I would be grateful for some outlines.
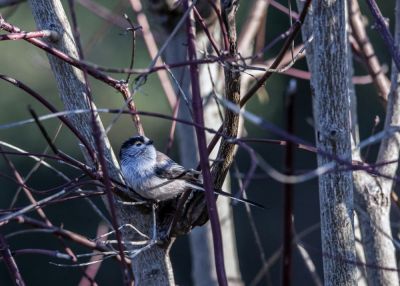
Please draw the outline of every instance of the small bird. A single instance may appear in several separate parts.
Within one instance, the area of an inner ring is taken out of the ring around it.
[[[145,198],[161,201],[172,199],[186,190],[191,189],[197,189],[204,190],[201,186],[202,180],[200,173],[194,170],[188,170],[175,162],[166,155],[156,150],[153,144],[153,141],[143,136],[134,136],[123,143],[120,150],[119,156],[121,164],[121,169],[127,184],[135,190],[140,195]]]
[[[172,199],[187,190],[197,190],[204,191],[203,184],[203,180],[200,172],[192,169],[186,169],[182,166],[178,164],[166,155],[156,150],[153,144],[153,141],[144,136],[134,136],[124,142],[121,147],[119,155],[122,173],[127,184],[140,195],[147,199],[151,199],[155,201],[162,201]],[[216,194],[224,195],[236,200],[264,208],[256,203],[243,199],[232,197],[231,194],[215,190]]]

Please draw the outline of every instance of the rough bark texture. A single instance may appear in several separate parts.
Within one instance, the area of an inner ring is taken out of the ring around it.
[[[362,236],[367,265],[371,265],[366,270],[369,285],[387,285],[392,286],[399,285],[399,276],[397,271],[390,270],[385,268],[397,269],[396,253],[393,243],[393,238],[390,223],[390,195],[394,184],[393,180],[372,176],[365,172],[359,171],[354,173],[355,192],[357,206],[356,210],[358,214]],[[397,133],[388,138],[384,139],[381,143],[376,163],[380,163],[394,161],[395,163],[388,164],[380,167],[377,171],[387,176],[391,177],[395,176],[398,166],[397,161],[399,157],[400,141],[400,135]],[[385,123],[385,129],[400,125],[400,90],[398,85],[400,80],[399,73],[395,65],[392,63],[391,88],[388,98]],[[396,0],[396,7],[395,40],[397,47],[400,42],[400,1]]]
[[[355,147],[356,145],[360,143],[359,130],[357,108],[357,99],[354,85],[352,82],[354,72],[353,65],[353,57],[349,42],[349,51],[348,55],[349,71],[348,75],[349,83],[349,87],[350,99],[351,125],[352,141],[351,139],[352,156],[353,160],[359,153]],[[356,281],[358,286],[364,286],[368,285],[367,280],[365,265],[365,255],[363,247],[361,240],[361,231],[358,216],[354,212],[354,230],[355,244],[356,258],[359,263],[357,267]],[[353,176],[353,182],[354,180],[354,174]]]
[[[219,149],[216,161],[212,171],[213,173],[215,188],[221,188],[225,179],[227,173],[233,161],[236,146],[225,139],[221,137],[221,145]],[[237,56],[237,43],[236,22],[235,20],[238,3],[234,1],[222,1],[221,13],[224,24],[226,28],[229,47],[228,48],[228,55],[235,59]],[[240,103],[240,81],[241,79],[239,70],[235,66],[235,62],[231,63],[227,63],[224,69],[225,85],[224,93],[225,99],[237,105]],[[224,135],[230,138],[237,138],[239,127],[239,114],[236,113],[227,108],[225,109],[223,127],[222,131]]]
[[[360,286],[366,286],[368,285],[367,280],[366,268],[365,266],[366,262],[364,248],[362,243],[362,239],[360,225],[357,213],[354,217],[354,227],[355,231],[356,247],[356,253],[357,261],[361,263],[359,264],[357,268],[358,271],[357,276],[357,285]]]
[[[390,268],[397,268],[395,250],[393,245],[389,219],[390,197],[390,192],[393,187],[393,181],[379,178],[372,176],[365,172],[358,171],[353,173],[354,179],[354,198],[357,206],[356,211],[359,218],[359,225],[362,235],[362,242],[363,250],[359,248],[360,254],[361,262],[366,264],[365,272],[367,275],[368,285],[399,285],[398,273],[394,271],[379,269],[379,267]],[[392,86],[390,96],[390,101],[387,105],[387,111],[385,127],[391,126],[399,124],[399,91],[397,87],[399,79],[395,66],[392,71]],[[397,159],[399,154],[399,138],[397,133],[396,135],[382,142],[377,162],[383,162]],[[313,9],[310,9],[309,14],[303,26],[303,39],[307,39],[312,34],[313,28]],[[356,106],[352,103],[351,109],[352,119],[354,146],[358,143],[358,132]],[[397,163],[386,166],[378,171],[390,176],[394,176],[397,169]],[[313,61],[314,49],[314,45],[310,45],[307,49],[307,60],[310,66]],[[398,43],[399,35],[399,15],[397,12],[396,19],[396,43]],[[359,150],[355,150],[353,154],[353,160],[358,160],[362,161]],[[354,8],[355,1],[351,1],[352,13],[359,12],[357,7]],[[358,285],[365,284],[364,279],[358,280]],[[300,0],[297,6],[301,6]],[[367,51],[371,51],[370,46]],[[359,269],[364,272],[363,268]]]
[[[348,45],[346,30],[346,2],[342,0],[334,1],[330,0],[320,1],[314,0],[313,5],[313,21],[314,33],[313,56],[311,68],[312,74],[312,86],[314,98],[314,113],[316,133],[316,145],[320,149],[346,160],[351,161],[351,141],[349,80]],[[353,227],[353,198],[352,173],[343,171],[326,174],[319,177],[320,208],[324,274],[325,285],[355,285],[356,278],[355,254],[355,245]],[[320,166],[330,162],[329,157],[318,155],[318,165]]]
[[[38,29],[48,29],[57,31],[62,37],[57,43],[53,43],[54,47],[61,50],[74,58],[78,58],[78,54],[69,23],[66,16],[60,1],[54,0],[29,0]],[[136,280],[134,285],[174,285],[173,275],[168,255],[169,247],[164,245],[155,245],[133,259],[132,266],[132,270]],[[89,101],[87,97],[85,83],[83,73],[79,70],[64,62],[52,56],[49,56],[49,61],[56,80],[60,95],[66,110],[83,109],[89,109]],[[119,220],[119,224],[131,223],[147,234],[151,237],[152,231],[152,217],[151,212],[144,212],[140,209],[131,206],[127,207],[117,204],[116,207]],[[92,132],[92,122],[89,113],[70,116],[70,118],[77,129],[81,131],[83,135],[95,150],[95,143]],[[105,138],[105,148],[104,153],[106,157],[110,176],[121,181],[122,181],[118,171],[118,165],[107,138]],[[123,241],[133,241],[137,238],[135,233],[127,231],[123,233]],[[104,130],[102,125],[98,116],[97,117],[98,123],[101,129],[102,135]],[[157,272],[157,277],[153,274]],[[133,250],[133,247],[128,250]]]
[[[159,247],[155,247],[152,251],[145,251],[139,254],[136,258],[132,260],[132,268],[140,270],[135,272],[135,281],[140,281],[140,283],[135,283],[135,285],[175,285],[173,273],[169,255],[169,249],[164,249]],[[166,284],[165,278],[169,279]],[[157,263],[153,262],[157,261]],[[143,269],[144,271],[140,271]]]

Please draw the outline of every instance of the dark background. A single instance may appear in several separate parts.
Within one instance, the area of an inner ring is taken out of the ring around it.
[[[44,96],[58,107],[62,108],[45,53],[22,40],[16,41],[4,41],[0,43],[0,73],[17,78]],[[127,67],[130,59],[131,38],[121,29],[110,25],[99,37],[98,32],[103,21],[77,4],[77,14],[83,43],[89,61],[105,66],[116,67]],[[267,206],[266,210],[253,209],[254,218],[261,237],[267,258],[282,245],[282,185],[269,178],[253,181],[248,189],[249,198]],[[65,268],[50,265],[49,261],[62,263],[66,261],[38,255],[25,255],[15,257],[27,285],[76,285],[82,276],[82,270],[78,268]],[[84,200],[73,200],[48,206],[45,211],[54,225],[58,225],[93,238],[100,220]],[[247,106],[248,110],[283,128],[285,122],[284,101],[284,92],[290,77],[276,74],[266,82],[266,96],[253,98]],[[260,256],[243,206],[237,204],[234,209],[239,260],[244,281],[249,284],[261,267]],[[26,106],[31,105],[39,114],[46,114],[45,110],[22,91],[0,80],[0,124],[31,118]],[[299,232],[319,222],[319,206],[317,180],[295,185],[295,229]],[[372,85],[360,85],[356,87],[357,94],[361,139],[370,136],[376,114],[384,121],[383,108]],[[310,142],[314,142],[309,81],[298,80],[298,93],[295,99],[295,134]],[[32,152],[42,152],[47,144],[39,133],[36,125],[30,124],[0,131],[0,139]],[[140,110],[171,114],[157,77],[154,73],[134,99]],[[191,285],[190,270],[190,251],[187,237],[179,237],[171,250],[176,282],[181,285]],[[8,238],[10,249],[32,248],[62,249],[60,242],[51,235],[40,233],[29,233]],[[120,108],[123,103],[121,96],[104,84],[90,79],[97,108]],[[146,134],[154,139],[158,148],[164,151],[171,122],[148,117],[142,117]],[[268,12],[266,37],[267,43],[290,27],[287,16],[271,6]],[[131,119],[123,115],[108,134],[114,150],[118,151],[120,144],[135,132]],[[103,262],[96,278],[99,285],[121,285],[120,273],[116,262],[111,259]],[[279,170],[283,170],[283,147],[267,144],[251,144],[269,163]],[[44,168],[40,168],[28,183],[33,189],[42,190],[60,185],[63,181]],[[28,3],[24,3],[6,20],[27,31],[36,30]],[[319,229],[302,239],[321,276],[321,257]],[[297,250],[294,247],[293,280],[295,285],[306,285],[313,282]],[[77,158],[83,160],[75,140],[64,127],[55,144],[61,149]],[[298,173],[316,167],[316,161],[314,154],[296,149],[295,168]],[[8,208],[17,188],[12,182],[0,177],[0,209]],[[368,29],[371,40],[382,64],[390,66],[389,54],[377,32],[371,29],[371,20]],[[138,36],[135,67],[146,67],[150,61],[142,39]],[[272,138],[276,137],[250,123],[246,123],[248,137]],[[394,1],[380,1],[379,5],[384,15],[389,18],[392,29],[394,22]],[[23,175],[27,174],[34,164],[31,160],[14,156],[12,160]],[[239,150],[236,161],[241,171],[246,173],[250,162],[246,151]],[[281,260],[271,268],[270,277],[273,286],[280,283]],[[249,1],[241,1],[239,12],[239,33],[249,7]],[[13,285],[4,265],[0,262],[0,285]],[[44,124],[52,136],[60,123],[56,120],[48,120]],[[3,235],[23,228],[13,223],[0,228]],[[126,13],[136,22],[128,2],[119,9],[118,14]],[[72,177],[78,173],[56,162],[54,165]],[[76,253],[87,253],[91,251],[68,242]],[[116,1],[97,1],[110,9],[117,7]],[[20,207],[29,204],[22,193],[15,206]],[[7,166],[0,160],[0,173],[11,174]],[[355,74],[367,74],[361,65],[356,63]],[[101,114],[105,127],[110,122],[112,115]],[[280,45],[266,53],[266,58],[276,55]],[[305,60],[301,60],[294,67],[306,69]],[[175,145],[171,157],[179,161]],[[376,147],[371,149],[370,160],[375,159]],[[234,191],[238,189],[236,179],[232,178]],[[95,197],[96,204],[102,207],[101,199]],[[0,9],[5,18],[9,9]],[[363,5],[363,13],[371,17]],[[288,1],[277,1],[286,6]],[[113,74],[118,79],[126,76]],[[37,199],[44,197],[34,194]],[[265,279],[259,285],[266,284]],[[94,39],[94,45],[89,45]]]

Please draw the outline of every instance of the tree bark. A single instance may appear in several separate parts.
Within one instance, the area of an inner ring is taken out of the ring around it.
[[[396,253],[393,242],[390,220],[391,192],[394,186],[394,181],[390,179],[374,176],[362,171],[354,172],[355,194],[357,206],[356,210],[359,218],[363,244],[366,258],[367,270],[367,277],[369,285],[382,285],[395,286],[399,285],[399,277],[398,272],[393,269],[397,269]],[[376,163],[381,163],[393,161],[394,163],[384,165],[376,170],[385,176],[394,177],[397,171],[400,146],[400,135],[396,132],[393,136],[384,139],[381,143]],[[400,90],[399,86],[400,76],[395,64],[392,62],[391,87],[386,108],[385,129],[400,125]],[[395,42],[397,47],[400,43],[400,0],[396,0]]]
[[[346,29],[346,1],[342,0],[330,1],[313,0],[313,28],[314,33],[312,61],[311,66],[312,77],[311,81],[314,104],[314,118],[316,133],[316,142],[317,148],[351,162],[351,139],[349,79],[349,53]],[[321,220],[321,232],[323,256],[324,276],[325,285],[356,285],[355,246],[353,224],[353,198],[352,175],[349,171],[338,171],[334,173],[325,174],[319,177],[320,210]],[[331,159],[318,154],[318,167],[331,161]]]
[[[147,249],[141,254],[133,258],[132,265],[132,269],[135,279],[135,285],[174,285],[174,281],[172,269],[169,260],[169,246],[156,244]],[[76,46],[73,37],[70,26],[60,1],[54,0],[29,0],[31,7],[38,29],[45,29],[54,30],[62,36],[57,43],[50,43],[56,48],[63,51],[73,58],[79,58]],[[58,90],[66,110],[85,109],[89,109],[89,103],[93,105],[94,110],[96,110],[94,104],[89,101],[86,91],[85,81],[82,71],[58,59],[53,56],[49,55],[48,58],[57,83]],[[151,212],[144,212],[139,208],[132,206],[124,206],[120,204],[115,204],[119,225],[129,223],[134,225],[143,232],[152,238],[153,224],[152,216]],[[92,121],[89,113],[82,114],[74,114],[69,117],[75,126],[90,143],[94,149],[97,149],[92,131]],[[109,173],[112,178],[122,181],[119,171],[119,165],[116,159],[106,136],[104,136],[105,146],[104,152]],[[137,240],[137,233],[130,231],[123,231],[122,241],[133,241]],[[97,113],[96,116],[97,123],[100,127],[102,136],[104,135],[104,128]],[[129,251],[137,248],[131,247],[127,247]]]
[[[363,249],[365,254],[365,258],[360,261],[366,263],[366,269],[368,285],[399,285],[398,272],[381,268],[397,268],[396,257],[393,243],[389,217],[390,203],[390,192],[393,187],[393,181],[372,176],[365,172],[361,171],[353,172],[354,188],[354,199],[357,206],[356,211],[359,218]],[[399,112],[398,108],[399,104],[398,73],[395,66],[392,71],[392,75],[391,102],[387,104],[387,111],[385,127],[387,127],[399,124]],[[382,142],[377,162],[383,162],[397,159],[399,154],[399,139],[398,134]],[[302,30],[303,34],[303,39],[307,39],[311,35],[313,30],[312,13],[311,9]],[[353,130],[354,147],[359,142],[356,109],[354,104],[351,109]],[[398,163],[387,165],[387,166],[377,171],[391,177],[395,175]],[[310,45],[307,49],[307,60],[310,66],[313,59],[314,51],[314,45]],[[396,17],[396,29],[395,33],[396,43],[398,43],[399,23],[397,12]],[[354,150],[352,159],[362,161],[359,150]],[[353,13],[357,12],[358,6],[354,7],[354,3],[351,3]],[[298,1],[298,6],[302,5]]]

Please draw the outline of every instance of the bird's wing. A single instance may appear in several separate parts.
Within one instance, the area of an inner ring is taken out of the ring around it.
[[[178,164],[166,155],[160,152],[157,152],[157,165],[155,171],[158,177],[173,180],[178,180],[176,179],[184,180],[193,184],[202,185],[202,178],[201,173],[195,170],[191,169],[186,169],[182,166]]]
[[[185,180],[187,183],[189,188],[204,191],[203,184],[203,179],[200,172],[192,169],[186,169],[182,166],[178,164],[166,155],[162,153],[157,151],[157,165],[155,171],[156,175],[161,178],[171,180]],[[220,195],[227,197],[233,200],[259,207],[264,209],[264,206],[252,201],[242,198],[237,198],[231,194],[220,190],[214,190],[214,193]]]

